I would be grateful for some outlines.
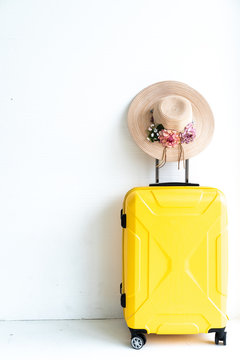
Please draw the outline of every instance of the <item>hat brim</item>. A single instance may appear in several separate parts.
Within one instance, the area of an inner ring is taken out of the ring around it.
[[[130,105],[128,113],[128,125],[130,133],[138,146],[146,153],[152,157],[157,159],[161,159],[163,150],[163,146],[158,142],[149,142],[147,139],[147,130],[150,124],[151,110],[158,101],[163,97],[171,95],[179,95],[185,97],[191,102],[192,106],[194,126],[196,130],[196,137],[193,142],[187,144],[183,144],[184,152],[184,158],[189,159],[204,150],[211,140],[214,130],[214,118],[209,105],[202,95],[189,86],[183,83],[175,81],[165,81],[156,83],[147,87],[137,94]],[[167,148],[167,161],[178,161],[178,148]]]

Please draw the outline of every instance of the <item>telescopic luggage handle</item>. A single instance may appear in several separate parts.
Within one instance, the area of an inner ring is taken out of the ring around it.
[[[155,181],[157,181],[153,184],[148,185],[151,186],[199,186],[199,184],[193,183],[189,183],[189,159],[185,160],[185,182],[168,182],[160,183],[159,180],[159,169],[158,164],[159,166],[159,161],[157,158],[155,161]]]

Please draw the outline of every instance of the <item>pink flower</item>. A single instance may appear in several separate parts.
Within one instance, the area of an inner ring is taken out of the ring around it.
[[[162,145],[169,148],[177,146],[180,142],[180,133],[174,130],[164,130],[166,129],[159,131],[159,140]]]
[[[188,123],[190,124],[186,125],[183,131],[180,136],[181,136],[181,143],[185,143],[187,144],[195,139],[196,135],[196,131],[194,127],[193,128],[193,123]]]

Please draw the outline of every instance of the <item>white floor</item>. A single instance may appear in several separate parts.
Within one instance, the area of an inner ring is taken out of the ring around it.
[[[140,350],[135,350],[130,347],[130,334],[125,324],[124,320],[118,319],[110,320],[70,320],[48,321],[0,321],[0,360],[14,359],[19,360],[56,360],[70,360],[81,359],[87,356],[91,359],[98,358],[103,355],[105,359],[115,358],[132,359],[136,358],[141,359],[148,357],[167,360],[174,359],[221,359],[239,359],[240,345],[239,335],[240,333],[240,320],[235,320],[229,321],[227,328],[227,346],[217,345],[214,344],[214,334],[192,335],[166,335],[162,336],[154,335],[147,335],[147,344]]]

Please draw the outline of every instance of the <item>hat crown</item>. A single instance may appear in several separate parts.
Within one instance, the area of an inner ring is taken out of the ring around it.
[[[170,95],[161,99],[158,103],[155,104],[153,111],[153,115],[155,122],[160,123],[164,126],[165,129],[169,129],[178,131],[182,131],[186,125],[192,121],[192,107],[190,101],[185,98],[181,96],[174,95]]]

